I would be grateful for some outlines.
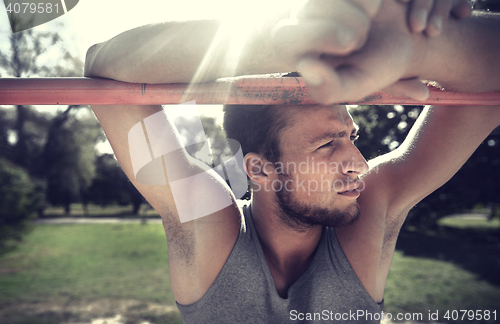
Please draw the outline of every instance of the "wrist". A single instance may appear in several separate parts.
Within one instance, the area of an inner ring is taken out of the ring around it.
[[[276,73],[296,71],[296,67],[292,62],[291,55],[277,51],[273,39],[273,32],[276,26],[284,20],[289,18],[291,12],[287,11],[274,16],[258,27],[254,29],[248,38],[241,52],[241,55],[236,73],[236,75],[244,75],[257,74]]]
[[[436,81],[444,88],[450,90],[468,92],[484,92],[500,90],[500,65],[498,61],[500,38],[497,31],[500,27],[500,20],[498,15],[475,13],[471,18],[459,20],[451,18],[445,26],[441,35],[427,40],[426,44],[420,45],[420,49],[424,48],[425,53],[422,57],[422,67],[421,72],[418,76],[425,79]]]

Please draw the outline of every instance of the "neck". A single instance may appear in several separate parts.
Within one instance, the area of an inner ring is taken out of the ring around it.
[[[264,253],[269,264],[284,273],[302,264],[307,264],[311,261],[322,234],[323,226],[314,226],[304,231],[299,232],[290,228],[281,222],[277,213],[277,204],[273,201],[258,199],[260,197],[254,197],[252,204],[252,214],[254,222]]]

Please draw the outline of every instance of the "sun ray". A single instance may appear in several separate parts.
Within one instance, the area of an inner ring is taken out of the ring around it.
[[[237,69],[245,46],[254,34],[266,23],[273,17],[281,13],[289,11],[301,4],[304,0],[284,1],[273,1],[271,5],[261,0],[258,1],[248,2],[244,8],[238,7],[241,3],[236,4],[228,2],[227,10],[224,11],[226,15],[221,15],[219,28],[211,44],[192,79],[186,93],[188,93],[195,88],[198,83],[206,80],[206,74],[215,69],[221,73],[220,77],[231,77],[236,75]],[[188,100],[188,96],[184,99]]]

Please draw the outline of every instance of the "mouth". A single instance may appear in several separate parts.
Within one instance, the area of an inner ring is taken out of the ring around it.
[[[343,192],[338,192],[337,194],[342,196],[355,198],[359,197],[361,191],[356,188],[355,188],[351,190],[341,191]]]
[[[359,197],[360,193],[359,187],[359,183],[360,182],[356,181],[350,185],[349,186],[349,182],[345,187],[346,190],[341,191],[337,192],[340,195],[348,197]]]

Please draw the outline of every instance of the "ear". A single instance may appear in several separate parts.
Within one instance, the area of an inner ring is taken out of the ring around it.
[[[251,152],[245,156],[244,161],[245,170],[247,174],[251,181],[258,183],[263,183],[273,180],[269,178],[274,174],[274,164],[268,161],[259,154]]]

